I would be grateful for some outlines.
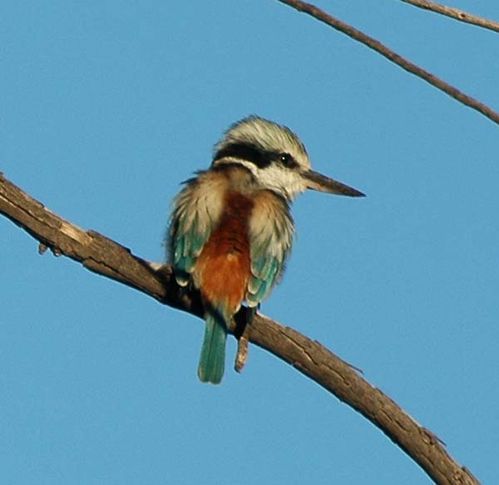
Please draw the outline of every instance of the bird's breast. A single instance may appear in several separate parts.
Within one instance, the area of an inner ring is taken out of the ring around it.
[[[253,201],[248,197],[238,192],[227,191],[224,200],[224,207],[217,226],[204,246],[198,259],[193,274],[195,283],[205,300],[216,307],[223,306],[223,310],[232,313],[236,312],[245,296],[251,270],[249,231],[249,222],[253,208]]]

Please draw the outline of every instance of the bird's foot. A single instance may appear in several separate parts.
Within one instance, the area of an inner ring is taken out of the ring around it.
[[[251,323],[257,311],[257,308],[245,308],[245,312],[239,312],[244,314],[242,318],[238,318],[236,324],[236,330],[235,334],[238,339],[238,347],[234,367],[239,374],[243,369],[246,363],[248,357],[249,337],[251,329]]]

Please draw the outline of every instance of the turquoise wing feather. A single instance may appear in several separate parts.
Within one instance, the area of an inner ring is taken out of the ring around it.
[[[218,221],[221,208],[221,201],[220,196],[213,188],[205,172],[201,172],[198,178],[187,181],[186,185],[176,198],[172,215],[169,234],[169,252],[170,261],[174,268],[176,279],[179,285],[183,286],[187,285],[190,275],[194,268],[197,259]]]
[[[178,283],[181,285],[186,285],[190,274],[194,268],[197,258],[201,251],[209,236],[209,232],[200,225],[195,216],[193,221],[189,223],[188,218],[181,215],[174,223],[172,234],[172,248],[171,257]]]
[[[277,282],[284,268],[288,251],[284,251],[280,255],[276,255],[271,251],[266,250],[260,253],[255,252],[252,257],[252,273],[248,285],[246,297],[247,302],[250,307],[256,306],[264,299],[268,296],[273,287]]]
[[[294,227],[287,203],[276,197],[272,198],[267,197],[266,202],[256,209],[250,225],[251,269],[251,276],[247,286],[246,301],[250,307],[256,307],[261,301],[267,297],[274,286],[278,281],[285,267],[285,263],[290,252],[294,231]]]

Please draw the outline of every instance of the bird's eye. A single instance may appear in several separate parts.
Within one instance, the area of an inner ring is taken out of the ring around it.
[[[292,156],[288,153],[280,153],[279,156],[279,161],[285,166],[289,167],[294,165],[294,160]]]

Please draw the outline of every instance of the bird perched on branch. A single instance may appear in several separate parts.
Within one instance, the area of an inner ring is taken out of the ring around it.
[[[215,147],[210,169],[197,172],[195,177],[187,181],[175,200],[168,237],[169,252],[177,283],[184,287],[191,284],[200,291],[205,310],[205,332],[198,369],[199,379],[204,382],[220,383],[224,372],[226,337],[233,317],[244,302],[255,311],[279,279],[292,246],[294,227],[289,205],[297,195],[307,189],[354,197],[363,196],[359,191],[311,170],[311,164],[304,145],[289,128],[256,116],[250,116],[232,125]]]

